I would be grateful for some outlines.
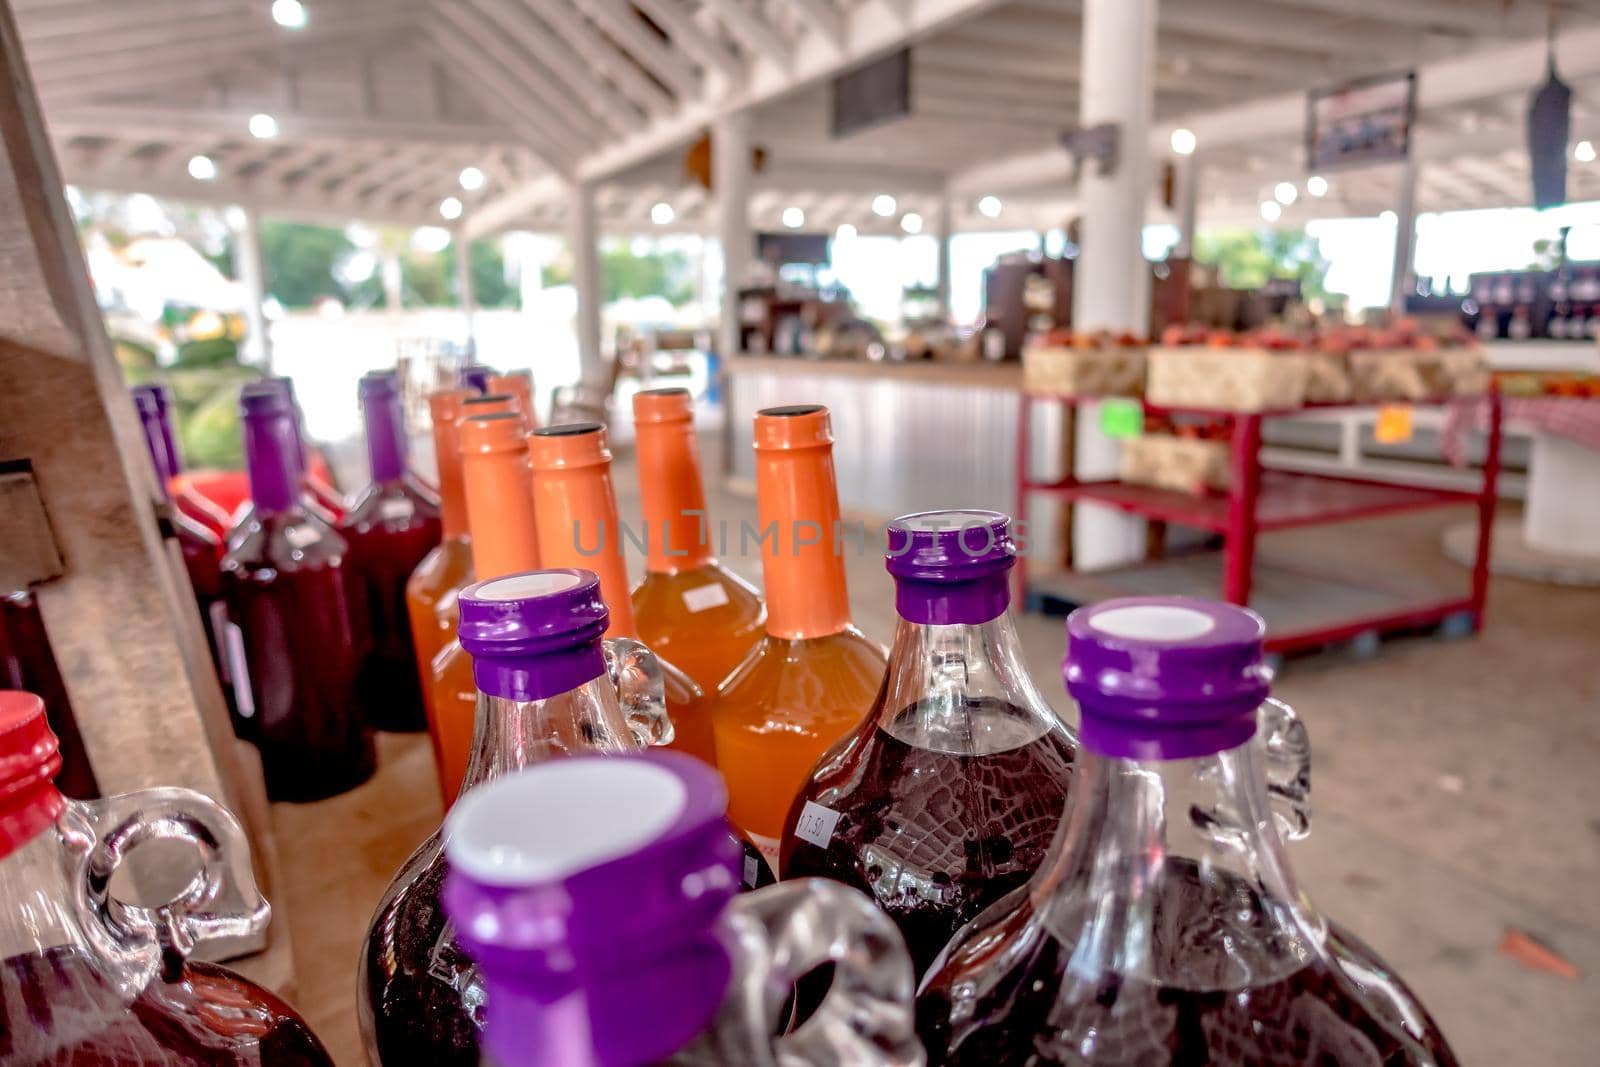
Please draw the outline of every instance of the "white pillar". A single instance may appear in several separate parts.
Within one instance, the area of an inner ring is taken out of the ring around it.
[[[718,229],[724,267],[721,309],[718,338],[718,354],[726,360],[740,349],[740,321],[739,290],[747,281],[753,241],[749,220],[749,197],[751,174],[750,115],[744,111],[721,116],[712,126],[713,193],[717,201]]]
[[[1391,286],[1390,307],[1394,316],[1403,314],[1406,294],[1411,285],[1415,248],[1417,164],[1413,156],[1404,165],[1399,183],[1398,200],[1395,210],[1397,215],[1397,230]]]
[[[394,316],[402,312],[403,276],[401,260],[397,251],[385,250],[380,264],[381,278],[385,294],[386,309]]]
[[[936,284],[939,311],[947,322],[952,317],[951,273],[951,244],[953,236],[953,208],[951,196],[944,194],[938,201],[935,224],[935,232],[938,245]]]
[[[1175,159],[1176,211],[1179,234],[1172,255],[1178,258],[1192,258],[1197,220],[1197,212],[1199,196],[1200,170],[1199,160],[1193,155]]]
[[[465,318],[467,351],[471,360],[476,354],[475,323],[475,294],[471,268],[471,241],[458,229],[454,236],[457,297]]]
[[[255,210],[246,208],[228,212],[234,238],[233,271],[245,291],[244,314],[246,322],[246,335],[241,355],[244,362],[262,368],[264,373],[271,375],[271,343],[263,308],[265,296],[265,273],[259,238],[259,217]]]
[[[1140,333],[1148,330],[1149,268],[1142,255],[1141,238],[1152,173],[1149,147],[1154,91],[1153,71],[1157,0],[1084,0],[1082,17],[1080,125],[1086,129],[1108,123],[1118,126],[1118,159],[1110,175],[1102,175],[1096,162],[1086,162],[1079,185],[1082,221],[1081,248],[1074,270],[1074,329],[1086,332],[1102,329]],[[1142,521],[1103,507],[1080,504],[1074,508],[1073,557],[1075,568],[1104,567],[1140,558],[1144,543]],[[1119,446],[1100,432],[1097,405],[1078,407],[1076,434],[1076,474],[1081,478],[1115,477],[1118,468]]]
[[[572,186],[570,232],[574,258],[574,279],[577,301],[577,331],[582,382],[600,386],[606,379],[601,343],[601,306],[602,300],[598,245],[598,228],[594,184],[589,182],[577,182]]]

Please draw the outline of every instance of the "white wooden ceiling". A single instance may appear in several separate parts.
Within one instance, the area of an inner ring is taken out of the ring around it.
[[[871,196],[885,191],[932,224],[942,190],[953,188],[958,228],[1059,225],[1072,211],[1072,187],[1054,143],[1076,119],[1082,0],[305,0],[306,26],[291,30],[274,23],[267,0],[12,0],[65,173],[78,185],[256,206],[303,217],[441,224],[440,202],[460,198],[470,232],[563,225],[569,178],[600,182],[601,219],[613,230],[647,229],[654,204],[673,206],[671,229],[710,229],[711,202],[683,173],[684,152],[721,110],[752,107],[756,141],[767,153],[751,209],[756,227],[776,228],[785,207],[801,207],[809,230],[851,222],[864,232],[893,231],[899,220],[872,215]],[[1451,91],[1424,96],[1419,132],[1419,209],[1523,204],[1529,193],[1520,123],[1537,71],[1495,72],[1497,54],[1532,55],[1547,28],[1548,0],[1163,0],[1158,27],[1157,137],[1179,123],[1198,130],[1206,176],[1201,218],[1250,217],[1277,180],[1304,178],[1298,129],[1289,110],[1307,89],[1377,72],[1418,69],[1485,68],[1481,84],[1451,73]],[[829,136],[827,78],[911,40],[914,116],[841,139]],[[1577,94],[1577,137],[1600,120],[1600,0],[1563,0],[1558,23],[1575,44],[1560,57]],[[1296,213],[1372,213],[1394,204],[1397,167],[1333,176],[1330,200],[1290,207]],[[1600,164],[1573,168],[1572,198],[1600,198]],[[979,217],[974,203],[986,191],[1004,196],[1000,219]],[[188,170],[195,155],[215,162],[216,178],[196,181]],[[272,115],[276,137],[251,135],[254,114]],[[483,189],[460,188],[463,168],[483,171]]]

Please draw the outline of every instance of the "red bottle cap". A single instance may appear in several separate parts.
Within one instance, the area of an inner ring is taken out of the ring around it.
[[[64,807],[65,801],[54,785],[54,778],[61,765],[58,742],[48,723],[43,702],[37,695],[21,691],[0,690],[0,857],[4,857],[22,846],[55,820]]]

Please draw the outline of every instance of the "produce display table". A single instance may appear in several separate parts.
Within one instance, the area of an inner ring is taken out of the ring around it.
[[[1145,406],[1146,414],[1189,415],[1228,420],[1230,485],[1225,494],[1196,494],[1129,484],[1114,480],[1083,481],[1071,476],[1054,481],[1034,481],[1028,469],[1034,403],[1073,406],[1092,398],[1020,394],[1018,416],[1016,516],[1025,521],[1031,495],[1042,494],[1108,506],[1160,523],[1178,523],[1223,536],[1222,549],[1090,573],[1069,570],[1047,575],[1030,574],[1026,559],[1016,568],[1023,601],[1031,606],[1048,596],[1076,605],[1109,596],[1181,592],[1216,596],[1218,583],[1224,600],[1258,609],[1268,622],[1268,649],[1279,652],[1320,645],[1361,635],[1447,623],[1478,629],[1482,625],[1502,438],[1500,396],[1493,392],[1486,397],[1488,444],[1480,486],[1469,491],[1400,485],[1373,479],[1263,469],[1261,458],[1262,422],[1293,415],[1300,410],[1242,414],[1222,411]],[[1266,532],[1461,505],[1477,508],[1477,535],[1470,587],[1465,594],[1415,585],[1380,585],[1365,574],[1321,573],[1300,563],[1287,568],[1267,558],[1257,561],[1257,537]]]

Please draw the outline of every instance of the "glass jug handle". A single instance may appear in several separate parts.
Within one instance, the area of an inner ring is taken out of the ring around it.
[[[1258,718],[1270,805],[1280,833],[1288,840],[1304,839],[1310,832],[1311,755],[1309,737],[1303,722],[1287,704],[1269,697],[1259,709]]]
[[[754,1042],[751,1067],[922,1067],[926,1057],[914,1031],[914,975],[904,942],[896,926],[860,892],[821,878],[782,883],[741,895],[728,905],[723,917],[734,937],[736,973],[730,987],[731,1008]],[[829,961],[835,965],[831,986],[815,1013],[794,1032],[775,1039],[789,991],[800,978]]]
[[[659,662],[647,646],[633,639],[618,638],[602,641],[608,676],[617,692],[626,722],[641,747],[669,745],[675,739],[675,728],[666,710],[663,675]]]
[[[201,793],[181,788],[156,788],[72,805],[88,821],[95,839],[79,861],[76,888],[79,906],[95,918],[119,956],[143,958],[158,951],[161,970],[172,975],[201,943],[254,937],[266,928],[271,916],[270,906],[260,893],[251,868],[249,847],[239,823],[227,809]],[[178,841],[193,847],[199,865],[187,884],[163,904],[149,907],[122,900],[112,893],[112,878],[133,850],[154,841]]]

